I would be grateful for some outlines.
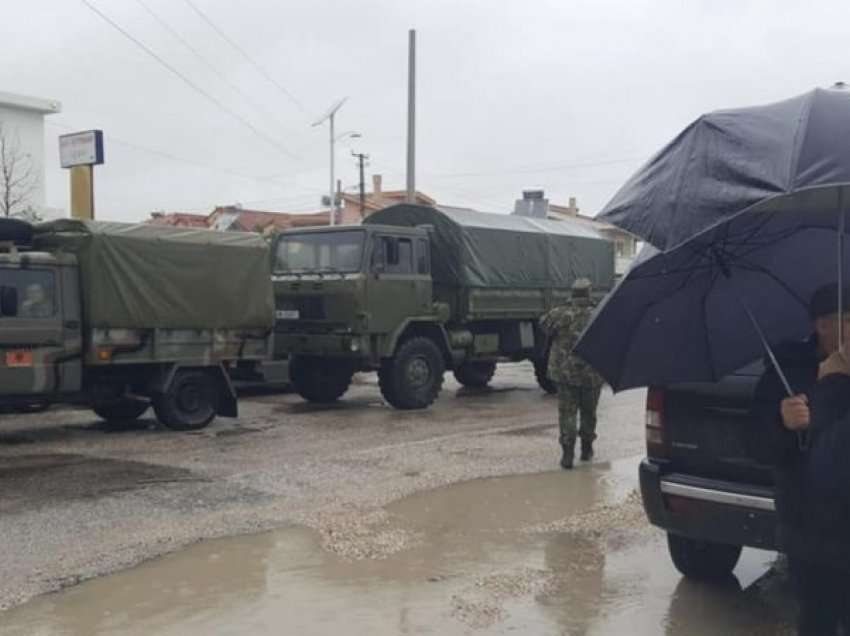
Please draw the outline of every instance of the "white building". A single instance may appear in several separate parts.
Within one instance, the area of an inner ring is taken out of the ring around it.
[[[0,125],[7,142],[18,147],[20,154],[31,168],[33,176],[32,190],[29,196],[29,205],[36,211],[43,211],[45,207],[45,145],[44,116],[61,112],[61,105],[59,101],[0,92]]]

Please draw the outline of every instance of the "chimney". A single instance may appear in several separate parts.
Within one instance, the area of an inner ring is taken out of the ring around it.
[[[548,217],[549,201],[545,197],[545,192],[541,189],[528,189],[522,191],[522,199],[516,200],[513,214],[521,216],[544,219]]]
[[[569,210],[569,214],[576,217],[579,213],[579,209],[577,206],[577,202],[576,197],[569,197],[569,204],[568,208]]]
[[[373,194],[381,196],[382,192],[382,176],[379,174],[372,174],[373,186]]]

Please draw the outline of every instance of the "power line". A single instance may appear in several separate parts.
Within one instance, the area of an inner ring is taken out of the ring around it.
[[[224,112],[241,123],[255,134],[273,146],[281,152],[291,158],[296,158],[285,147],[253,125],[246,119],[228,107],[215,97],[192,81],[139,40],[110,18],[88,0],[80,0],[83,4],[120,33],[135,44],[161,65]]]
[[[270,83],[274,86],[294,104],[302,113],[306,112],[303,106],[297,98],[289,91],[266,72],[241,46],[232,39],[203,12],[197,6],[192,0],[183,0],[187,5],[225,41],[245,58],[252,67]]]
[[[118,144],[139,151],[158,156],[175,162],[182,163],[209,170],[230,176],[262,183],[267,183],[284,186],[276,177],[256,176],[224,169],[217,166],[177,155],[116,137],[106,132],[105,137],[109,142]],[[44,122],[49,126],[66,130],[79,130],[81,127],[59,123],[53,120]]]
[[[645,155],[605,160],[582,162],[555,162],[548,164],[537,164],[538,167],[527,166],[513,169],[488,172],[450,173],[424,173],[431,178],[468,178],[498,176],[517,174],[536,174],[581,168],[596,167],[626,163],[641,159],[645,159]]]
[[[269,109],[265,107],[255,100],[246,92],[239,87],[236,83],[232,81],[197,49],[193,46],[173,27],[163,18],[159,15],[143,0],[135,0],[158,24],[167,31],[199,60],[204,66],[243,98],[245,102],[272,119],[279,125],[286,127],[284,123]]]

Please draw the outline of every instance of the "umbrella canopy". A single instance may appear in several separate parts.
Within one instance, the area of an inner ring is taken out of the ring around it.
[[[815,290],[836,280],[836,236],[845,197],[850,203],[850,191],[843,193],[841,188],[819,188],[780,198],[769,210],[736,216],[702,233],[676,248],[663,253],[648,246],[625,278],[600,307],[576,347],[576,352],[597,369],[614,389],[692,381],[715,381],[764,354],[764,345],[805,338],[811,330],[808,303]]]
[[[718,111],[702,116],[690,125],[625,183],[597,218],[626,230],[662,250],[672,249],[699,233],[739,213],[769,208],[777,198],[815,187],[850,185],[850,92],[839,89],[817,89],[791,99],[763,106]]]

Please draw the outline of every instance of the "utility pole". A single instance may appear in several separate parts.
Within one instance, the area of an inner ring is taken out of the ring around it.
[[[412,28],[409,32],[409,54],[408,83],[408,119],[407,142],[407,190],[406,197],[408,203],[415,203],[415,74],[416,66],[415,57],[416,31]]]
[[[352,156],[358,159],[359,167],[359,200],[360,214],[361,218],[365,218],[365,210],[366,206],[365,193],[365,183],[364,162],[369,158],[368,154],[352,152]]]

